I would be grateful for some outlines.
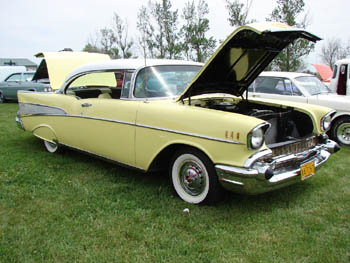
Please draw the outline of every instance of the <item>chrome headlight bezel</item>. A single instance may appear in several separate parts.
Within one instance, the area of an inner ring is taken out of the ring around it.
[[[250,131],[247,136],[247,145],[248,149],[253,150],[254,150],[258,149],[262,147],[265,141],[265,132],[270,128],[271,124],[267,123],[262,123],[257,126]]]
[[[330,129],[333,115],[337,112],[333,110],[333,111],[330,112],[325,115],[321,118],[320,125],[321,131],[322,129],[325,133],[326,132]]]

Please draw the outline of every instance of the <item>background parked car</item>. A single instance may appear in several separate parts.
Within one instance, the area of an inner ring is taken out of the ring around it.
[[[349,98],[331,92],[329,88],[316,77],[310,74],[286,72],[263,72],[250,86],[248,90],[249,97],[257,98],[258,97],[301,102],[325,106],[335,109],[337,112],[333,117],[329,134],[331,138],[337,141],[342,145],[350,146],[350,102]]]
[[[2,82],[6,79],[13,73],[16,73],[23,72],[27,71],[25,67],[23,66],[0,66],[0,82]]]
[[[61,86],[66,78],[67,74],[77,67],[87,63],[99,61],[110,60],[109,55],[105,54],[85,52],[60,51],[58,52],[44,52],[34,55],[38,58],[43,58],[38,68],[33,77],[33,80],[49,80],[52,90],[58,90]]]
[[[36,81],[32,81],[35,71],[28,71],[24,72],[19,72],[10,74],[3,82],[0,82],[0,103],[6,102],[8,100],[17,100],[17,90],[39,91],[43,91],[47,92],[51,91],[50,85],[47,80],[46,82],[41,80]]]
[[[17,90],[38,91],[43,91],[45,92],[59,89],[67,75],[70,72],[76,67],[90,62],[97,61],[110,60],[109,56],[105,54],[82,52],[61,51],[59,52],[45,52],[36,54],[36,57],[43,58],[38,68],[35,72],[30,72],[31,76],[31,81],[27,81],[27,78],[21,78],[18,76],[12,76],[11,78],[0,84],[0,104],[8,100],[17,100]],[[55,74],[51,74],[54,70]]]
[[[350,95],[350,82],[349,69],[350,59],[343,59],[337,61],[333,69],[333,75],[330,82],[330,87],[333,92],[335,92],[340,95]]]

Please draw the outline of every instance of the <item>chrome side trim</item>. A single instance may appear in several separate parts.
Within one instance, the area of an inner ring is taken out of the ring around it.
[[[60,108],[56,107],[52,107],[38,104],[20,103],[19,108],[18,115],[46,116],[68,117],[89,119],[109,122],[121,124],[130,125],[143,128],[157,130],[177,134],[193,137],[209,140],[227,143],[244,145],[244,143],[232,140],[223,139],[215,137],[206,136],[204,135],[187,132],[176,130],[163,128],[149,125],[130,122],[118,120],[114,120],[105,118],[87,116],[79,115],[67,114],[67,112]]]
[[[200,138],[202,139],[213,140],[215,141],[228,143],[235,144],[239,144],[244,145],[244,143],[232,140],[223,139],[215,137],[206,136],[192,133],[175,130],[163,128],[152,126],[141,124],[136,124],[137,127],[140,127],[145,128],[158,130],[167,132],[172,133],[194,137]]]
[[[107,119],[105,118],[95,117],[79,115],[68,114],[60,117],[68,117],[79,118],[95,120],[109,122],[113,123],[124,124],[134,126],[136,126],[134,122],[130,122],[118,120]]]

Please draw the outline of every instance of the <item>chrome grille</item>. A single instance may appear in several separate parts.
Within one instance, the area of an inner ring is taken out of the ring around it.
[[[272,152],[272,158],[278,156],[293,154],[302,152],[312,148],[316,146],[318,142],[318,137],[314,136],[309,138],[299,141],[288,144],[274,148],[271,148]]]
[[[287,167],[299,167],[301,163],[310,158],[316,155],[317,151],[310,151],[307,155],[297,158],[291,159],[287,161],[282,162],[278,162],[278,163],[274,165],[274,170],[283,169],[284,169]]]

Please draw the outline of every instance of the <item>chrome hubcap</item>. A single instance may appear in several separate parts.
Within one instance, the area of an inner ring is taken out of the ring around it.
[[[344,123],[340,125],[337,130],[337,137],[340,143],[347,145],[350,144],[350,123]]]
[[[202,193],[205,187],[205,177],[203,174],[201,167],[195,163],[190,161],[191,162],[187,162],[182,165],[179,172],[179,176],[180,182],[185,192],[193,196],[196,196]]]

